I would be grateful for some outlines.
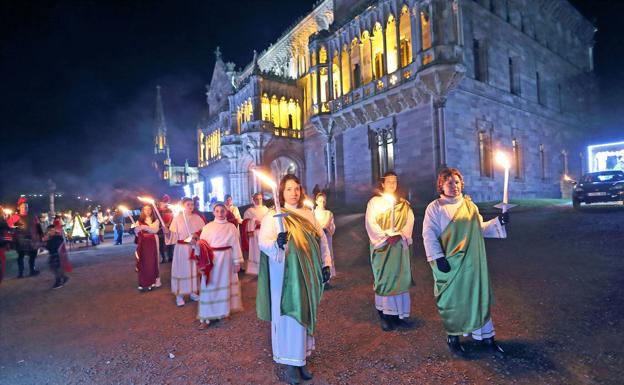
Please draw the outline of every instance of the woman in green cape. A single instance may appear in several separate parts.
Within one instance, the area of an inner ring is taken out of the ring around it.
[[[323,230],[316,220],[313,212],[303,206],[304,196],[299,179],[293,175],[286,175],[280,182],[278,199],[285,204],[282,208],[284,227],[285,231],[281,232],[274,208],[263,217],[258,238],[261,253],[258,277],[258,290],[256,300],[257,315],[260,319],[271,322],[271,334],[273,358],[276,363],[286,365],[287,381],[291,384],[297,384],[302,380],[308,380],[313,377],[306,367],[306,359],[314,349],[314,339],[318,308],[323,290],[323,284],[330,279],[331,256]]]
[[[382,331],[390,331],[396,327],[411,328],[412,324],[409,320],[411,303],[409,289],[413,284],[411,271],[412,239],[414,216],[408,200],[395,197],[398,181],[395,172],[387,172],[379,181],[379,193],[368,202],[365,219],[365,224],[370,243],[370,256],[374,279],[375,305],[379,315]]]
[[[489,221],[484,222],[477,207],[468,196],[462,194],[464,184],[462,174],[456,168],[444,168],[438,175],[437,187],[440,197],[429,204],[426,210],[423,225],[423,240],[427,257],[432,269],[435,283],[434,292],[438,310],[447,333],[447,343],[451,353],[464,358],[466,353],[458,338],[463,335],[482,341],[492,351],[501,356],[505,352],[494,340],[495,332],[490,313],[490,305],[494,302],[490,285],[484,241],[484,237],[499,238],[506,238],[505,226],[509,221],[509,213],[504,213]]]

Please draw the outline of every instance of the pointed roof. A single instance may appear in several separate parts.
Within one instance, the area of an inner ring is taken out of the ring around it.
[[[167,128],[165,120],[164,112],[161,94],[161,86],[157,84],[156,89],[156,101],[154,121],[154,125],[157,132],[162,132],[167,133]]]

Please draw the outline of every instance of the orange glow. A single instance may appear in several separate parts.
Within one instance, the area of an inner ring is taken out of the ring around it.
[[[509,169],[511,166],[509,158],[504,152],[500,151],[498,151],[495,156],[495,161],[500,165],[506,169]]]

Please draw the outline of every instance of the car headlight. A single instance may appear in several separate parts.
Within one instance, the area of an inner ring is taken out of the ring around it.
[[[573,190],[576,192],[582,192],[584,191],[583,188],[579,187],[577,187]]]

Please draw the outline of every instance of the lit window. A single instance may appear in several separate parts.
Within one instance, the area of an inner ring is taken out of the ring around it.
[[[480,131],[478,135],[479,143],[479,148],[480,168],[481,176],[488,177],[492,177],[493,173],[492,164],[492,152],[491,135],[484,131]]]
[[[392,13],[388,18],[385,35],[386,36],[387,64],[387,72],[391,74],[392,73],[397,70],[398,66],[397,56],[398,52],[397,53],[396,26],[396,22]]]

